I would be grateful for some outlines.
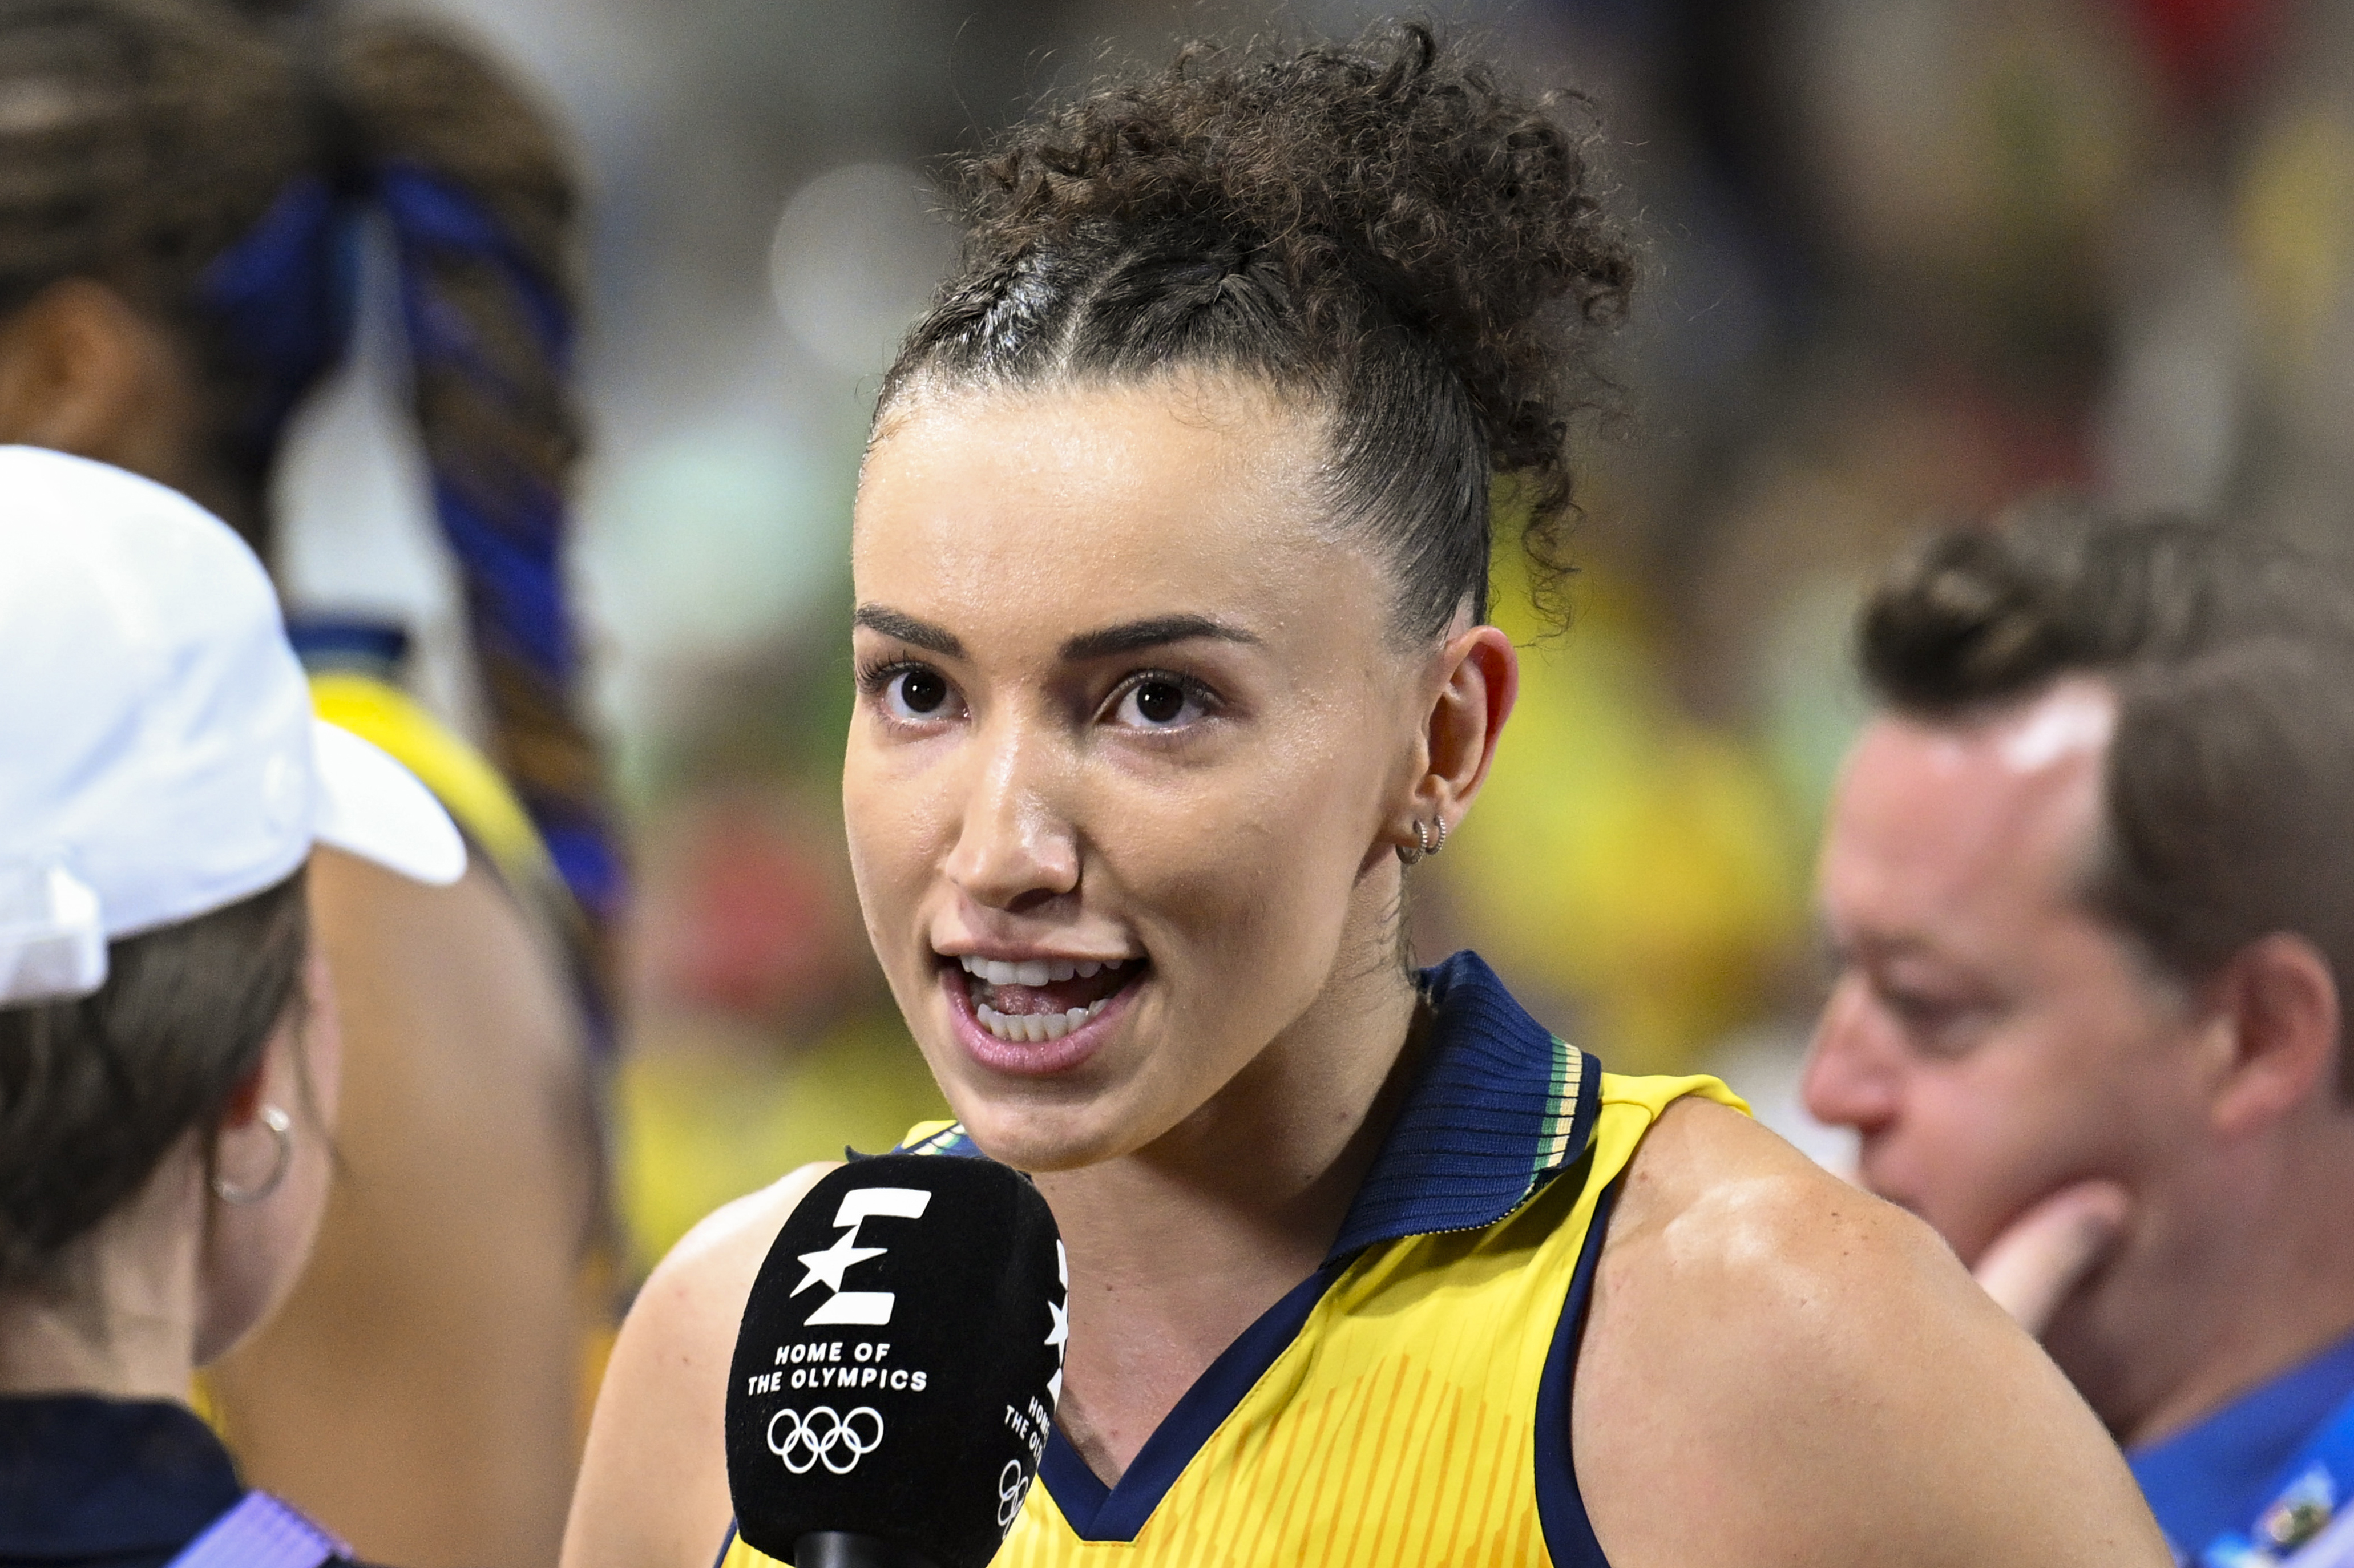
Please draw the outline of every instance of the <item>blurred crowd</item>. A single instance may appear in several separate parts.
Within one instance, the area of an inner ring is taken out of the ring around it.
[[[1588,94],[1649,274],[1618,347],[1618,393],[1583,429],[1575,623],[1567,639],[1540,639],[1504,583],[1506,624],[1531,639],[1527,690],[1491,790],[1413,911],[1421,953],[1475,945],[1558,1027],[1623,1071],[1717,1065],[1805,1146],[1836,1161],[1842,1145],[1797,1107],[1794,1070],[1821,986],[1808,883],[1831,775],[1863,712],[1848,656],[1858,594],[1910,530],[2058,488],[2143,507],[2218,508],[2316,535],[2336,526],[2354,382],[2354,15],[2278,0],[1660,0],[1458,5],[1440,18],[1491,37],[1531,75]],[[949,257],[935,160],[1117,58],[1154,58],[1189,33],[1352,30],[1379,7],[1110,0],[811,7],[739,0],[442,0],[535,79],[575,131],[591,175],[590,328],[584,364],[594,442],[574,567],[635,863],[617,1150],[622,1208],[640,1267],[714,1204],[850,1140],[878,1148],[938,1103],[867,957],[841,845],[833,777],[848,702],[844,536],[866,409],[890,346]],[[422,630],[421,685],[462,725],[469,702],[454,595],[387,418],[384,355],[366,355],[297,442],[286,578],[306,609],[394,611]],[[333,471],[345,505],[300,505],[304,473]],[[348,505],[353,472],[374,474],[370,506]]]

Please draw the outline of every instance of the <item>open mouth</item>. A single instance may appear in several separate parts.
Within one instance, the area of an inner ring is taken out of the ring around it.
[[[968,956],[956,959],[962,969],[976,1021],[994,1038],[1008,1043],[1042,1043],[1059,1039],[1099,1016],[1114,997],[1140,978],[1148,963],[1142,959],[1095,961],[1048,959],[1006,961]]]

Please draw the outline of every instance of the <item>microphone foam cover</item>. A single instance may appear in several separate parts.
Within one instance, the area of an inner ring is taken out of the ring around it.
[[[772,1245],[748,1300],[732,1362],[725,1417],[728,1481],[742,1539],[762,1553],[789,1563],[801,1536],[829,1531],[875,1538],[915,1551],[940,1568],[983,1568],[996,1552],[1037,1471],[1060,1389],[1068,1285],[1058,1233],[1047,1204],[1023,1175],[983,1159],[892,1155],[855,1160],[824,1177],[800,1202]]]

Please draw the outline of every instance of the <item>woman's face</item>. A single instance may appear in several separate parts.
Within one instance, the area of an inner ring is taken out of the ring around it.
[[[844,771],[847,827],[865,923],[897,999],[954,1109],[986,1151],[1024,1170],[1069,1170],[1144,1148],[1204,1107],[1333,987],[1394,965],[1394,832],[1421,766],[1420,732],[1440,677],[1433,659],[1396,648],[1383,571],[1332,532],[1314,493],[1323,450],[1317,424],[1247,382],[1172,377],[1150,384],[1033,392],[920,392],[894,414],[868,459],[857,505],[854,558],[860,690]]]

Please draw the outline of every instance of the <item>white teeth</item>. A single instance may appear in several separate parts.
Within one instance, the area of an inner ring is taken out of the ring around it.
[[[1033,1014],[1006,1014],[984,1004],[975,1006],[976,1018],[993,1037],[1010,1043],[1043,1043],[1057,1039],[1096,1018],[1108,1004],[1109,999],[1100,1000],[1085,1008],[1073,1008],[1060,1013]]]
[[[1017,984],[1034,987],[1061,982],[1076,978],[1091,978],[1100,972],[1123,967],[1128,959],[1100,960],[1034,959],[1016,962],[992,959],[969,955],[959,958],[960,966],[967,972],[994,986]]]

